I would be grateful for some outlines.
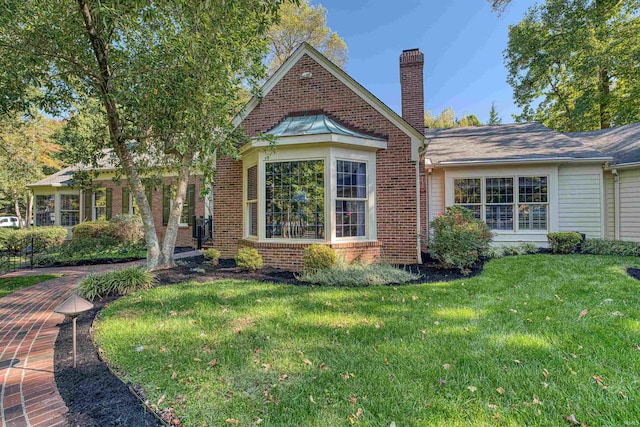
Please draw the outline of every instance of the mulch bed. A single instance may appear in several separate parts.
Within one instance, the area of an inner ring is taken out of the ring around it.
[[[640,281],[640,269],[636,268],[628,268],[627,271],[628,275],[635,279]]]
[[[91,326],[96,315],[105,306],[117,298],[114,297],[95,302],[95,308],[77,318],[77,368],[73,369],[72,340],[72,320],[67,319],[59,325],[60,329],[55,346],[55,377],[58,389],[69,410],[67,417],[70,426],[163,426],[158,420],[144,408],[140,401],[122,381],[112,374],[108,367],[100,358],[91,337]],[[238,269],[233,260],[221,260],[218,266],[203,263],[202,255],[181,260],[178,267],[160,272],[156,276],[160,286],[180,283],[192,280],[202,282],[224,279],[251,280],[309,286],[308,284],[298,281],[295,274],[289,271],[268,267],[256,272],[243,272]],[[475,276],[482,271],[482,263],[475,265],[465,277],[459,271],[439,269],[433,260],[425,257],[425,264],[399,266],[423,276],[415,283],[448,281]],[[201,268],[205,272],[193,270]],[[636,272],[640,278],[640,270]]]

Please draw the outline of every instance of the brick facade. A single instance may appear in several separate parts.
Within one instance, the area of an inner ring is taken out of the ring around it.
[[[241,123],[249,136],[258,135],[271,129],[288,115],[312,111],[321,112],[358,131],[373,135],[382,135],[388,140],[387,149],[378,151],[376,157],[377,242],[362,247],[339,244],[335,246],[339,253],[344,253],[349,260],[359,256],[369,259],[378,258],[382,253],[388,262],[407,264],[417,262],[416,244],[417,203],[416,198],[416,164],[411,159],[411,140],[408,136],[362,98],[309,56],[305,54],[271,90]],[[257,245],[253,242],[241,241],[243,232],[242,215],[242,162],[223,157],[219,160],[214,192],[214,236],[213,245],[221,251],[223,257],[233,256],[240,245]],[[301,255],[305,245],[293,243],[281,244],[257,243],[266,265],[288,266],[297,269],[301,264]],[[300,79],[303,72],[311,72],[312,78]]]
[[[112,215],[116,215],[122,213],[122,189],[126,187],[127,181],[123,179],[119,184],[110,179],[106,180],[96,180],[94,184],[96,187],[112,189],[111,209]],[[158,186],[152,192],[151,205],[157,234],[161,243],[167,228],[163,224],[162,211],[163,201],[162,186]],[[192,238],[192,228],[189,226],[181,226],[178,231],[176,241],[176,246],[181,247],[193,247],[195,243]],[[200,177],[190,177],[189,184],[195,184],[196,195],[195,216],[205,216],[205,205],[204,200],[200,195],[201,185],[202,185]],[[175,184],[175,178],[164,178],[163,182],[168,185]]]

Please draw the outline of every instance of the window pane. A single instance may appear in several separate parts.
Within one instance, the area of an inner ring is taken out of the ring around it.
[[[79,211],[80,199],[79,195],[61,195],[61,226],[71,227],[79,223]]]
[[[337,160],[337,198],[356,198],[363,199],[367,198],[366,177],[366,163],[360,162],[356,162]]]
[[[513,178],[486,178],[486,204],[502,204],[513,203]]]
[[[478,178],[472,178],[470,179],[454,179],[454,204],[481,204],[481,180]]]
[[[513,230],[513,205],[488,205],[486,208],[486,222],[492,230]]]
[[[257,189],[257,166],[253,166],[247,169],[247,200],[255,200],[258,198]]]
[[[519,229],[524,230],[547,230],[547,204],[535,204],[531,205],[527,204],[521,204],[518,206],[519,214]]]
[[[257,236],[257,203],[256,201],[248,203],[249,226],[249,235],[252,236]]]
[[[459,206],[470,210],[473,211],[473,214],[476,219],[481,219],[481,205],[457,205]]]
[[[49,226],[54,225],[55,221],[55,199],[54,195],[36,195],[35,220],[35,224],[38,226]]]
[[[344,237],[365,236],[366,228],[365,201],[350,201],[338,200],[336,203],[336,237]]]
[[[520,203],[548,203],[548,194],[547,177],[519,177],[519,196],[518,198]]]
[[[94,194],[94,220],[106,220],[106,189],[99,189]]]
[[[266,201],[265,206],[266,238],[317,239],[324,239],[325,218],[324,217],[325,202],[324,183],[324,161],[320,160],[308,161],[274,162],[265,163],[265,191]]]

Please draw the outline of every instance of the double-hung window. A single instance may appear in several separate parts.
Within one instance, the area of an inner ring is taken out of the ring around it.
[[[258,180],[257,165],[247,168],[247,211],[249,219],[248,222],[248,236],[257,237],[258,233]]]
[[[367,197],[367,174],[366,163],[360,162],[337,160],[337,171],[336,218],[336,237],[362,237],[366,235]]]
[[[549,198],[548,193],[548,176],[519,176],[514,177],[454,178],[454,204],[472,210],[476,218],[483,219],[492,230],[501,231],[546,231],[548,227]]]
[[[52,194],[48,195],[37,195],[35,199],[35,224],[38,226],[51,226],[55,224],[55,196]]]
[[[79,223],[80,205],[80,199],[79,195],[62,194],[60,197],[60,201],[61,207],[60,211],[61,219],[61,226],[71,227]]]

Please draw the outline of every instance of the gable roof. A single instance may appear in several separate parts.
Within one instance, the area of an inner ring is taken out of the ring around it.
[[[265,83],[262,87],[259,95],[254,95],[239,114],[234,118],[233,123],[235,127],[240,126],[242,122],[260,102],[291,69],[305,54],[324,68],[332,75],[350,89],[404,133],[411,138],[412,160],[418,161],[420,152],[425,140],[424,136],[390,108],[345,72],[309,44],[304,41],[283,64]]]
[[[640,163],[640,123],[626,125],[607,129],[585,132],[579,132],[567,133],[566,135],[582,142],[591,148],[599,150],[613,157],[613,163],[617,165]]]
[[[474,163],[515,162],[522,163],[526,162],[555,161],[604,161],[612,159],[604,155],[599,151],[586,146],[576,139],[564,135],[538,123],[526,123],[491,126],[464,127],[447,129],[429,129],[425,131],[429,145],[425,156],[436,164],[449,165]]]

